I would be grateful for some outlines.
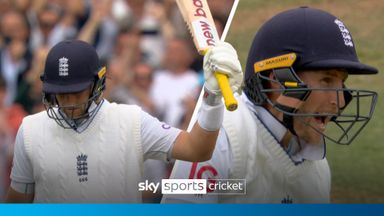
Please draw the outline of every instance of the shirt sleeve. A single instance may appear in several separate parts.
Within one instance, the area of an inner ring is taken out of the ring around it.
[[[228,141],[224,129],[220,129],[219,136],[217,141],[216,146],[211,159],[208,161],[198,163],[194,163],[183,161],[178,161],[176,162],[172,172],[171,178],[176,179],[228,179],[231,168],[231,154]],[[179,194],[163,195],[162,203],[219,203],[219,195],[212,191],[208,190],[206,194],[199,194],[193,195]]]
[[[141,116],[141,137],[144,155],[144,160],[149,159],[155,159],[159,160],[168,161],[171,159],[171,154],[174,143],[181,130],[170,126],[164,122],[160,122],[158,119],[153,117],[146,112],[142,111]]]
[[[14,153],[13,164],[10,179],[11,177],[11,187],[15,190],[21,193],[31,193],[34,191],[26,188],[30,188],[35,183],[33,173],[31,162],[26,153],[23,135],[23,126],[21,125],[17,133],[15,142]]]

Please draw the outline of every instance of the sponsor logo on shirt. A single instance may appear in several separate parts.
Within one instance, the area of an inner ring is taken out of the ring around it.
[[[162,128],[165,129],[170,129],[172,127],[169,125],[164,123],[163,125],[162,123]]]

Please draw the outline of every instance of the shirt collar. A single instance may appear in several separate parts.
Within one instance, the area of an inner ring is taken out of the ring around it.
[[[296,136],[292,136],[287,149],[285,149],[289,156],[296,162],[300,162],[304,160],[322,160],[325,156],[325,143],[323,137],[319,144],[309,144],[302,140],[298,141]],[[247,106],[251,111],[255,113],[260,120],[267,128],[276,139],[280,143],[287,131],[287,129],[267,110],[263,107],[254,105],[247,97],[245,94],[240,95]]]

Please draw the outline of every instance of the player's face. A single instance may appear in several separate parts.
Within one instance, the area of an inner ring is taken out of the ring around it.
[[[299,109],[298,112],[303,114],[308,113],[317,113],[315,114],[328,113],[337,114],[340,108],[345,107],[345,102],[343,94],[343,91],[325,91],[313,90],[307,99]],[[298,73],[299,77],[308,85],[308,88],[315,88],[338,89],[342,88],[344,82],[348,76],[347,72],[339,70],[325,70],[323,71],[309,71]],[[299,138],[309,143],[319,143],[321,140],[321,134],[314,130],[313,127],[322,132],[324,132],[327,125],[331,118],[330,116],[326,117],[325,116],[321,117],[307,116],[309,117],[294,117],[294,128]]]
[[[89,98],[91,92],[91,88],[87,88],[87,89],[81,92],[75,93],[61,94],[57,94],[56,97],[59,106],[64,108],[62,108],[62,110],[66,115],[68,117],[72,119],[76,119],[80,117],[87,112],[88,104],[87,102]]]

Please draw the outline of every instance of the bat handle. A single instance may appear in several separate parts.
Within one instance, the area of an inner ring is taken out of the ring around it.
[[[228,111],[232,111],[236,110],[238,106],[238,102],[237,101],[234,97],[232,90],[230,87],[228,79],[228,77],[224,74],[217,72],[214,73],[217,80],[223,96],[226,108]]]

